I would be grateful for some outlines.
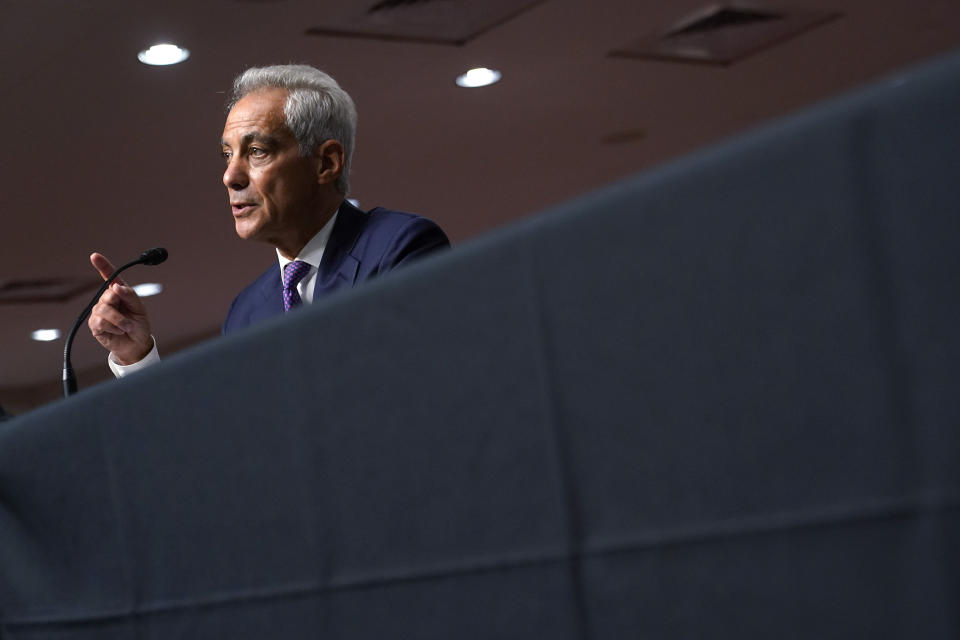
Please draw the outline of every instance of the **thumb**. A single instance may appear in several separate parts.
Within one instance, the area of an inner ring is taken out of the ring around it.
[[[111,285],[111,289],[116,293],[126,307],[132,312],[136,314],[145,314],[146,310],[141,299],[134,289],[124,283],[116,282]]]

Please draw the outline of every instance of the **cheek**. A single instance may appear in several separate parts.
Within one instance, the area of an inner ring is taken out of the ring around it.
[[[273,172],[265,171],[257,175],[256,186],[261,195],[265,198],[274,200],[282,196],[283,190],[282,180]]]
[[[250,173],[249,180],[249,188],[256,194],[256,198],[262,203],[268,202],[271,199],[270,194],[270,184],[268,180],[265,180],[265,176],[259,173]]]

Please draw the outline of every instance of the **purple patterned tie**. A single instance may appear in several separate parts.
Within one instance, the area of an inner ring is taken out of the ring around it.
[[[302,261],[292,261],[284,267],[282,276],[283,288],[282,294],[284,306],[284,310],[288,311],[302,304],[302,300],[297,289],[297,285],[310,271],[311,265]]]

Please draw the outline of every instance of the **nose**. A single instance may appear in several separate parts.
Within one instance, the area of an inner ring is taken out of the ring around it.
[[[249,184],[249,178],[241,158],[234,156],[229,161],[226,169],[223,175],[223,184],[230,190],[242,190]]]

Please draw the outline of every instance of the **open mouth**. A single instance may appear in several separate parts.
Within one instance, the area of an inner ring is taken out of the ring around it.
[[[232,212],[235,217],[241,217],[247,214],[255,205],[254,203],[245,202],[241,203],[231,203]]]

